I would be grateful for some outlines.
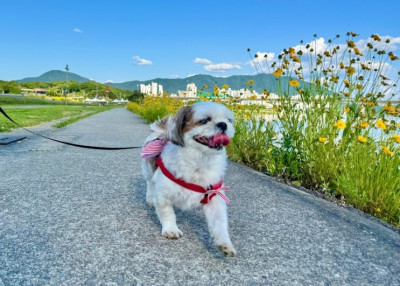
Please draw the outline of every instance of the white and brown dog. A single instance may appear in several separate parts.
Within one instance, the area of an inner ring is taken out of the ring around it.
[[[146,139],[142,154],[142,170],[147,183],[147,189],[146,200],[148,204],[155,207],[158,216],[162,225],[162,235],[168,238],[177,239],[182,236],[182,232],[177,225],[173,206],[183,209],[202,207],[207,221],[209,231],[215,242],[224,253],[229,256],[234,256],[236,252],[229,237],[226,204],[229,200],[225,197],[224,190],[230,189],[222,185],[227,162],[226,153],[224,146],[228,145],[234,134],[233,113],[221,104],[210,102],[201,102],[190,106],[182,107],[177,113],[175,117],[167,117],[150,125],[153,133]]]

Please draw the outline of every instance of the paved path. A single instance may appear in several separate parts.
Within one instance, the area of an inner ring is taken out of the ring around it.
[[[230,163],[226,183],[233,189],[228,195],[232,202],[229,207],[231,236],[239,255],[234,258],[224,258],[210,239],[203,216],[200,211],[178,212],[176,217],[185,237],[177,241],[167,240],[160,235],[160,226],[154,211],[145,204],[145,183],[140,174],[139,150],[121,151],[101,151],[82,149],[61,145],[26,133],[28,140],[0,147],[0,285],[400,285],[400,235],[382,223],[353,209],[343,208],[277,182],[273,179],[238,164]],[[47,135],[80,143],[113,146],[141,145],[149,129],[142,119],[124,109],[114,109],[77,122],[62,129],[46,132]]]

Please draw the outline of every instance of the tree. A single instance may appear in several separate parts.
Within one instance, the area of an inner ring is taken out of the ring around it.
[[[141,102],[144,98],[145,94],[141,93],[140,91],[134,90],[132,94],[127,97],[128,100],[132,102]]]
[[[10,82],[4,81],[0,81],[0,89],[3,93],[10,94],[19,94],[21,93],[21,89],[19,85],[16,81],[8,81]]]

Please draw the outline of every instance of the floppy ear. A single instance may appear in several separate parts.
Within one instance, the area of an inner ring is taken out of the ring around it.
[[[183,134],[183,130],[191,113],[192,113],[192,107],[190,106],[187,106],[180,108],[174,118],[174,121],[171,128],[168,133],[169,140],[173,143],[180,146],[184,147]]]

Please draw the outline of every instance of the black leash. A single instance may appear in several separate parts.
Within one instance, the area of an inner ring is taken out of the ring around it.
[[[63,141],[48,137],[32,131],[23,127],[12,119],[13,118],[10,118],[8,114],[0,107],[0,112],[10,121],[19,127],[25,130],[26,131],[31,133],[35,135],[52,141],[64,144],[71,146],[89,149],[106,150],[120,150],[135,149],[142,148],[142,146],[124,147],[105,147],[93,146],[77,144]]]

